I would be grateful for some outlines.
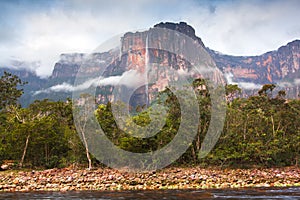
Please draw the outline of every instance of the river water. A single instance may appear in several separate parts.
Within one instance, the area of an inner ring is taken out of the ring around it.
[[[88,199],[111,200],[162,200],[166,199],[175,200],[182,200],[180,199],[189,200],[204,199],[211,200],[219,199],[236,200],[244,199],[282,200],[300,200],[300,187],[288,187],[286,188],[263,188],[241,189],[200,190],[169,190],[135,191],[108,192],[104,191],[80,191],[58,192],[0,192],[0,199],[62,199],[66,200],[71,199]]]

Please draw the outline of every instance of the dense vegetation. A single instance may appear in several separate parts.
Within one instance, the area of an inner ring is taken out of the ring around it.
[[[203,159],[199,159],[198,154],[203,139],[207,131],[210,121],[211,107],[209,91],[196,89],[206,82],[197,79],[193,84],[197,93],[200,112],[198,133],[193,143],[185,154],[178,159],[175,165],[193,165],[200,164],[205,166],[209,165],[246,167],[251,166],[279,166],[298,165],[300,148],[300,99],[285,99],[285,91],[279,91],[277,95],[272,93],[276,85],[264,85],[262,89],[258,91],[257,95],[246,98],[239,97],[240,89],[235,85],[226,85],[227,107],[227,114],[223,132],[214,149]],[[24,83],[17,77],[6,72],[0,79],[0,163],[11,159],[20,167],[42,168],[65,167],[71,165],[87,165],[90,155],[86,155],[86,149],[75,129],[72,113],[72,102],[69,100],[65,102],[53,102],[48,100],[36,101],[26,108],[19,107],[17,100],[22,94],[22,90],[18,88]],[[111,104],[99,105],[95,112],[98,121],[110,140],[123,149],[134,152],[145,152],[159,149],[172,140],[175,135],[180,124],[180,110],[177,98],[167,89],[161,94],[167,94],[169,98],[163,103],[169,108],[166,122],[160,133],[147,139],[138,139],[118,129],[111,111]],[[135,123],[143,126],[149,124],[149,111],[138,107],[135,114],[132,118]],[[93,165],[99,164],[91,155]]]

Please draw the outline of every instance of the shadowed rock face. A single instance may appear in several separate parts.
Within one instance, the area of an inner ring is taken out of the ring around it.
[[[189,25],[183,22],[177,23],[168,23],[160,23],[154,26],[156,28],[162,28],[174,30],[186,35],[194,40],[199,45],[206,49],[214,60],[218,68],[225,74],[230,74],[233,82],[240,83],[240,82],[257,84],[259,85],[271,83],[280,85],[284,85],[289,97],[297,97],[299,88],[295,83],[300,83],[300,40],[296,40],[287,44],[274,51],[268,52],[258,56],[231,56],[218,53],[205,47],[201,39],[195,35],[195,30]],[[92,59],[100,61],[103,60],[111,64],[108,66],[99,65],[86,71],[85,76],[96,74],[105,67],[106,69],[103,74],[106,77],[113,75],[120,75],[126,71],[131,70],[136,70],[142,73],[145,71],[146,53],[146,40],[147,36],[154,29],[149,29],[148,31],[131,33],[127,33],[123,36],[121,45],[122,55],[121,59],[116,58],[119,56],[112,55],[111,52],[95,53],[91,55]],[[18,71],[10,69],[4,69],[0,70],[0,74],[5,70],[16,74],[21,78],[29,82],[25,89],[27,93],[43,88],[47,88],[54,85],[61,84],[64,82],[72,84],[79,69],[86,56],[85,54],[75,53],[73,54],[62,54],[60,59],[55,65],[52,75],[47,79],[39,79],[35,74],[24,71]],[[165,51],[151,48],[153,49],[148,49],[148,62],[163,65],[178,71],[188,71],[191,67],[191,63],[186,60],[182,56],[173,54]],[[178,80],[177,74],[168,75],[164,69],[160,68],[155,76],[157,83],[149,87],[149,93],[153,93],[163,90],[166,85],[168,85],[168,80]],[[147,99],[145,92],[145,87],[140,87],[134,94],[131,100],[133,106],[146,104]],[[69,91],[64,93],[57,93],[50,95],[46,94],[34,97],[29,97],[25,95],[27,99],[23,97],[22,101],[27,103],[37,98],[64,99],[71,96]],[[98,89],[98,99],[99,103],[104,103],[112,99],[112,87],[106,86]],[[164,41],[166,36],[151,37],[151,42],[158,46]],[[222,82],[224,81],[217,73],[214,77],[214,81]],[[183,46],[185,41],[180,41],[179,49],[181,42]],[[153,98],[150,94],[149,99]],[[189,52],[192,54],[198,52]],[[150,66],[155,69],[155,66]]]
[[[153,26],[159,28],[164,28],[173,30],[177,31],[186,35],[194,40],[195,40],[203,47],[205,47],[201,39],[195,35],[195,31],[193,27],[184,22],[176,23],[172,23],[168,22],[164,23],[162,22]]]
[[[299,93],[299,87],[296,83],[300,76],[300,40],[296,40],[291,42],[286,45],[281,47],[277,50],[265,53],[261,55],[257,56],[232,56],[219,54],[211,50],[210,51],[211,56],[213,57],[218,67],[226,74],[230,73],[234,77],[232,77],[234,82],[246,82],[253,83],[261,85],[266,84],[275,84],[282,87],[281,89],[285,89],[287,91],[288,97],[293,98],[298,97]]]
[[[211,51],[211,54],[214,58],[219,68],[221,68],[225,72],[231,72],[234,76],[235,80],[251,82],[263,84],[270,83],[276,83],[280,81],[292,78],[299,78],[300,54],[300,40],[296,40],[289,43],[285,46],[280,47],[278,50],[265,53],[259,56],[234,56],[222,55]]]

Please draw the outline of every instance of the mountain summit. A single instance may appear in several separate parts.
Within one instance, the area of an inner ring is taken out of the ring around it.
[[[195,35],[195,31],[193,27],[184,22],[176,23],[167,22],[154,25],[154,28],[162,28],[174,30],[184,34],[196,41],[210,54],[220,71],[225,75],[227,83],[232,84],[237,84],[245,90],[256,91],[264,84],[275,84],[283,88],[287,91],[288,97],[297,97],[299,94],[300,72],[300,40],[293,41],[283,46],[276,50],[257,56],[234,56],[221,54],[206,47],[200,38]],[[47,79],[40,79],[32,73],[1,68],[0,75],[5,70],[18,75],[21,79],[25,79],[29,83],[25,87],[25,94],[21,100],[25,105],[36,99],[47,98],[56,99],[64,99],[70,96],[71,89],[67,90],[51,90],[54,86],[67,85],[70,89],[74,81],[75,77],[81,65],[85,58],[85,54],[74,53],[72,54],[62,54],[59,61],[55,65],[51,76]],[[146,38],[149,31],[151,32],[151,28],[146,32],[126,33],[122,38],[122,50],[129,52],[122,55],[121,60],[117,61],[110,52],[96,53],[91,56],[95,59],[104,60],[110,62],[104,74],[105,77],[120,75],[125,72],[132,69],[143,70],[145,66],[145,54]],[[188,70],[190,64],[184,59],[177,55],[172,54],[157,50],[152,49],[148,52],[150,61],[164,63],[174,69],[179,70]],[[160,71],[161,78],[158,77],[159,83],[155,89],[160,90],[166,85],[163,80],[164,72]],[[106,86],[105,96],[99,96],[98,100],[102,103],[111,99],[111,97],[108,93],[109,90]],[[134,94],[137,102],[146,100],[141,89]],[[162,42],[164,38],[156,38],[156,40]],[[137,40],[136,34],[143,40]],[[36,90],[43,91],[37,94]],[[90,74],[95,73],[91,70]]]

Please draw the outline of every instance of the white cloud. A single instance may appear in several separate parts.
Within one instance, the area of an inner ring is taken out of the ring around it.
[[[276,84],[281,88],[291,87],[294,85],[292,83],[284,81],[282,81]]]
[[[67,92],[82,91],[87,89],[91,87],[100,86],[105,86],[110,85],[114,86],[119,85],[125,85],[125,86],[133,88],[140,85],[145,81],[145,77],[137,71],[135,70],[131,70],[123,73],[122,75],[118,76],[112,76],[105,78],[101,77],[97,78],[94,78],[87,80],[81,84],[75,86],[68,83],[64,83],[52,86],[46,89],[40,90],[35,92],[34,95],[37,95],[41,93],[62,92]]]
[[[11,65],[10,61],[16,59],[28,62],[40,61],[40,65],[36,70],[39,76],[46,76],[51,74],[54,64],[58,61],[60,53],[86,52],[88,53],[92,51],[103,42],[112,36],[132,30],[152,26],[156,18],[150,18],[148,13],[143,12],[146,7],[142,7],[148,2],[139,3],[133,2],[110,2],[92,1],[65,1],[46,12],[34,10],[22,16],[21,25],[17,39],[19,41],[12,44],[0,43],[0,65]]]
[[[66,0],[62,1],[54,1],[53,6],[50,2],[47,8],[34,7],[16,8],[23,4],[12,4],[4,17],[0,18],[0,24],[3,28],[0,32],[4,39],[0,40],[0,65],[11,65],[10,61],[15,59],[25,61],[25,63],[40,63],[40,66],[32,66],[40,76],[49,76],[61,53],[86,52],[91,52],[100,44],[114,35],[142,28],[147,28],[162,21],[186,21],[196,29],[196,34],[201,37],[206,46],[226,54],[245,55],[253,55],[276,49],[280,46],[296,38],[300,38],[300,24],[298,20],[300,16],[300,2],[296,0],[286,1],[195,1],[182,1],[176,0],[171,2],[166,0],[152,1],[148,0],[140,1],[129,0],[125,1],[105,1],[91,0],[87,1],[77,0]]]
[[[296,0],[284,1],[275,0],[265,1],[259,1],[225,1],[216,3],[214,7],[214,12],[199,6],[198,7],[194,6],[188,14],[182,19],[185,19],[195,26],[197,35],[201,37],[206,46],[223,53],[237,55],[255,55],[264,53],[268,51],[274,50],[292,40],[300,37],[300,24],[298,20],[300,17],[299,7],[300,9],[300,2]]]
[[[299,78],[295,78],[295,79],[288,82],[289,81],[281,81],[278,83],[276,84],[280,87],[283,88],[292,87],[299,86],[300,84],[300,80]]]
[[[253,83],[251,82],[238,82],[238,84],[237,82],[238,86],[244,89],[249,90],[261,89],[262,87],[262,85]]]
[[[300,79],[295,79],[294,82],[295,85],[300,85]]]
[[[177,70],[177,73],[181,76],[189,76],[191,74],[186,68],[186,70],[182,68],[181,68]]]
[[[228,73],[224,74],[224,75],[226,79],[228,84],[237,85],[241,88],[247,90],[252,90],[259,89],[263,86],[262,85],[253,83],[251,82],[237,82],[233,81],[234,75],[231,73]]]

